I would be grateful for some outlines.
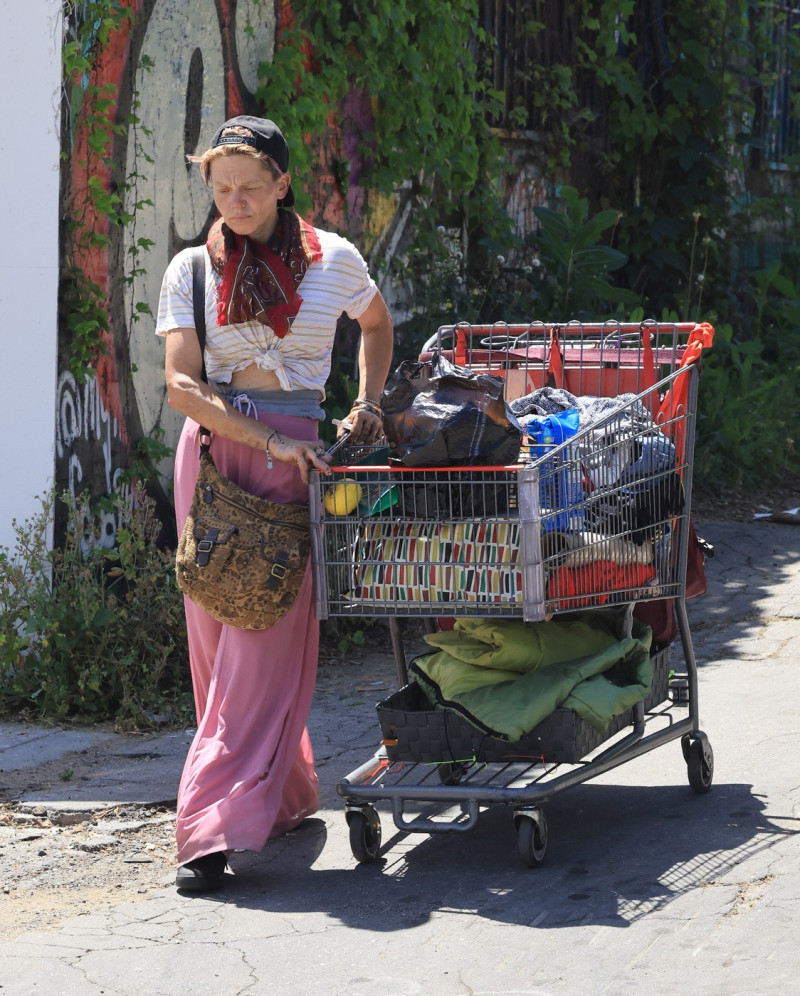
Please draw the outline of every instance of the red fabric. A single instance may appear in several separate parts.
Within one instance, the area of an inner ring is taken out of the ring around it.
[[[660,644],[671,644],[677,639],[678,629],[675,614],[675,599],[658,599],[644,602],[637,602],[634,608],[634,617],[651,628],[653,645]]]
[[[549,342],[549,354],[546,386],[570,390],[577,385],[570,384],[570,371],[577,376],[577,384],[583,383],[587,389],[581,392],[585,394],[595,393],[599,396],[611,396],[604,388],[605,377],[600,373],[593,371],[591,375],[581,368],[569,368],[565,374],[564,364],[558,328],[550,331]],[[656,382],[656,376],[651,331],[644,325],[641,330],[643,347],[643,358],[640,371],[633,370],[627,371],[635,377],[635,382],[628,389],[640,394],[652,389]],[[623,377],[625,372],[621,370],[615,374],[616,379]],[[623,385],[628,384],[628,379],[621,380]]]
[[[690,599],[704,595],[707,590],[707,581],[704,567],[705,559],[704,552],[696,532],[693,520],[690,517],[688,521],[689,532],[688,536],[685,598]]]
[[[670,389],[664,397],[656,416],[656,421],[662,429],[674,441],[679,464],[683,464],[684,458],[685,414],[687,410],[689,379],[686,375],[690,366],[699,360],[703,350],[712,347],[715,329],[708,323],[702,323],[694,327],[689,336],[686,350],[681,360],[680,368],[687,372],[676,376]]]
[[[546,386],[560,388],[564,388],[564,378],[563,361],[561,353],[558,332],[555,328],[550,331],[550,352],[548,364],[548,373]]]
[[[611,561],[600,560],[579,568],[561,567],[550,575],[547,588],[547,600],[559,600],[559,610],[583,607],[589,605],[605,604],[611,594],[615,591],[629,590],[647,586],[657,580],[652,568],[641,564],[621,565]]]
[[[654,643],[665,644],[672,643],[678,636],[674,599],[661,599],[653,601],[641,602],[635,606],[634,616],[651,627]],[[694,526],[693,520],[689,517],[688,526],[687,567],[686,571],[685,598],[690,599],[704,595],[708,589],[704,565],[705,555]]]
[[[320,260],[322,255],[316,231],[294,212],[284,210],[279,213],[278,225],[269,241],[265,243],[235,235],[220,218],[210,229],[207,247],[213,266],[223,277],[218,292],[218,322],[222,325],[236,324],[255,320],[271,328],[280,339],[291,331],[291,324],[303,301],[297,289],[312,262]]]

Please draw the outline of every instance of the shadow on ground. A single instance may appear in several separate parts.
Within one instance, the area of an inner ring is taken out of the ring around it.
[[[378,863],[338,869],[314,867],[327,839],[324,820],[309,820],[295,833],[270,844],[262,856],[235,854],[231,861],[237,879],[227,891],[213,895],[213,901],[277,913],[322,912],[339,923],[366,930],[401,931],[426,923],[437,911],[462,912],[505,923],[548,928],[586,923],[624,928],[695,890],[712,888],[745,861],[781,843],[792,833],[764,816],[763,803],[748,784],[716,785],[709,795],[694,796],[688,787],[619,787],[592,784],[570,789],[563,802],[552,800],[547,807],[550,841],[544,864],[535,870],[524,867],[518,857],[516,836],[510,811],[502,806],[482,813],[477,828],[466,834],[409,835],[384,827],[384,843]]]

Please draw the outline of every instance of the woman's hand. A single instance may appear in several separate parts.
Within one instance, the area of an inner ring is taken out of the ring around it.
[[[272,432],[267,441],[266,448],[269,456],[279,461],[296,465],[304,484],[308,483],[309,469],[315,469],[326,475],[331,475],[330,465],[323,459],[324,447],[321,443],[313,443],[288,437],[278,432]]]
[[[381,417],[376,412],[360,407],[354,407],[349,414],[340,430],[350,427],[349,444],[354,445],[373,445],[383,436],[383,426]]]

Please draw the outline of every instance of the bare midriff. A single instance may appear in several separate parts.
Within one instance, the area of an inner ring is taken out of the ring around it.
[[[230,386],[236,389],[244,390],[249,389],[274,390],[282,390],[281,385],[275,371],[259,369],[254,363],[241,370],[234,372],[231,377]]]

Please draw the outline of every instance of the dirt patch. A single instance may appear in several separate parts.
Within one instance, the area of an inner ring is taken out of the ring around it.
[[[0,771],[0,936],[9,940],[29,930],[52,930],[68,918],[124,902],[137,901],[175,883],[174,805],[167,803],[106,805],[80,802],[56,803],[19,800],[34,793],[40,798],[64,799],[73,785],[78,799],[81,783],[93,785],[99,771],[107,773],[111,764],[121,779],[148,774],[153,738],[136,734],[120,735],[106,725],[91,727],[94,734],[114,734],[114,741],[103,741],[33,767]],[[326,754],[335,758],[348,738],[349,709],[370,710],[372,704],[396,686],[396,672],[387,634],[376,627],[369,646],[323,647],[313,712],[318,726],[334,733],[328,739],[312,734],[321,782],[330,795],[325,773]],[[180,756],[172,788],[176,789],[183,757],[191,739],[188,735],[178,737],[176,750]],[[20,723],[20,729],[31,729],[31,724]]]
[[[142,898],[174,879],[174,813],[165,807],[122,807],[98,813],[59,811],[36,805],[7,803],[0,806],[0,888],[3,894],[0,903],[0,935],[9,939],[28,929],[49,929],[67,917],[125,899]]]
[[[730,489],[718,494],[696,490],[693,496],[692,507],[695,518],[719,519],[745,522],[752,521],[757,514],[770,514],[778,516],[787,510],[800,506],[800,475],[792,474],[771,482],[768,488],[755,494]]]

